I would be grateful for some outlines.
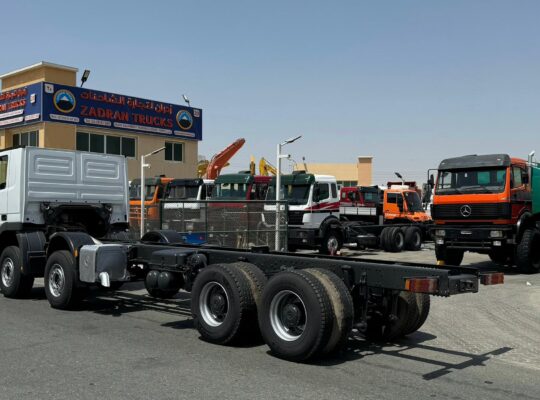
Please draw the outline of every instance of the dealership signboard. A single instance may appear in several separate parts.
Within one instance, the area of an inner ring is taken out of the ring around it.
[[[196,140],[202,140],[202,110],[195,108],[112,93],[76,87],[43,82],[18,89],[0,93],[0,128],[22,125],[31,122],[46,121],[120,130],[156,135]]]
[[[0,129],[3,129],[15,126],[20,126],[36,122],[41,120],[42,102],[42,83],[38,83],[12,90],[5,91],[0,93]]]

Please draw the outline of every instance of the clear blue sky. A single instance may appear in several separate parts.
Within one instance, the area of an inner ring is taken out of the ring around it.
[[[506,152],[523,157],[534,148],[540,152],[540,1],[436,1],[352,1],[348,2],[288,1],[90,1],[2,2],[0,72],[5,72],[43,60],[92,70],[87,87],[180,103],[182,93],[187,93],[193,105],[204,109],[204,139],[198,151],[209,157],[239,136],[248,140],[231,164],[234,169],[247,169],[250,154],[274,160],[276,142],[299,133],[305,137],[287,149],[298,162],[303,156],[310,162],[354,162],[357,155],[375,156],[374,180],[381,184],[397,170],[414,179],[424,178],[426,168],[435,167],[442,158],[473,153]]]

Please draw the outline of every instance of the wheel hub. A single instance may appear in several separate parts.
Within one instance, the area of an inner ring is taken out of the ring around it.
[[[303,335],[307,321],[307,314],[305,306],[299,295],[289,290],[283,290],[275,295],[270,304],[270,322],[275,334],[282,340],[290,342],[297,340]]]
[[[220,283],[211,281],[205,284],[202,289],[199,298],[199,306],[200,314],[204,322],[210,326],[216,327],[222,324],[225,320],[227,316],[229,302],[227,293],[224,287]]]
[[[211,310],[213,314],[219,314],[223,313],[226,303],[225,297],[221,294],[217,293],[218,294],[213,294],[210,301],[210,310]]]
[[[14,277],[14,273],[15,267],[13,262],[10,258],[6,258],[3,263],[2,268],[1,276],[4,287],[9,287],[12,285]]]
[[[282,319],[285,327],[289,329],[295,328],[299,325],[301,316],[301,312],[298,306],[294,304],[288,304],[283,308],[282,315]]]
[[[337,251],[338,247],[338,242],[336,238],[334,237],[332,237],[328,239],[327,243],[327,247],[330,253],[333,253]]]
[[[60,265],[56,264],[51,268],[51,272],[49,274],[49,289],[51,293],[54,297],[59,297],[63,292],[65,284],[65,277],[64,272]]]

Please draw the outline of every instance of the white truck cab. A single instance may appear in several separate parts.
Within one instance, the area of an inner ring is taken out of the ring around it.
[[[125,157],[75,151],[46,149],[33,147],[0,150],[0,288],[5,297],[18,297],[24,295],[31,289],[35,277],[45,276],[50,285],[46,285],[46,294],[55,300],[54,287],[58,288],[69,280],[79,279],[77,273],[94,279],[86,283],[96,283],[100,272],[104,283],[126,280],[121,267],[107,266],[102,271],[90,270],[96,265],[88,262],[82,267],[69,272],[57,270],[49,255],[73,258],[73,266],[83,245],[96,245],[100,239],[115,240],[127,240],[128,216],[128,184]],[[86,254],[95,259],[98,253],[86,248]]]
[[[335,177],[328,175],[320,175],[300,172],[281,176],[281,199],[288,201],[288,247],[290,251],[299,248],[319,248],[324,253],[335,251],[335,247],[328,248],[328,244],[339,247],[342,243],[342,239],[335,228],[339,226],[339,193]],[[267,196],[267,200],[275,200],[275,189],[276,181],[273,177]],[[276,206],[264,206],[271,208]]]

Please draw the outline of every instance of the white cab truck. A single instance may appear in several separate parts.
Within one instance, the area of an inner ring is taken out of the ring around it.
[[[5,297],[22,297],[31,290],[35,278],[44,276],[51,284],[45,285],[47,297],[52,301],[61,301],[59,287],[76,278],[58,268],[56,262],[57,258],[65,258],[74,263],[81,244],[92,245],[85,249],[84,257],[94,257],[100,239],[114,240],[127,239],[128,188],[125,158],[120,156],[27,147],[0,151],[0,288]],[[80,276],[76,279],[89,284],[100,282],[108,287],[112,281],[124,281],[127,277],[121,268],[100,271],[79,269]]]

